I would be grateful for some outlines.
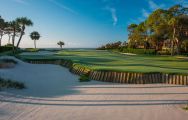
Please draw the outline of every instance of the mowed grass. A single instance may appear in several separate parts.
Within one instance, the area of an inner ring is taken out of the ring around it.
[[[173,73],[178,73],[187,74],[188,72],[188,60],[184,59],[180,59],[175,56],[174,57],[168,56],[155,56],[141,55],[131,56],[114,53],[106,51],[86,50],[64,50],[66,51],[61,51],[54,55],[44,56],[46,55],[36,55],[38,56],[32,55],[27,55],[21,56],[22,58],[31,59],[69,59],[73,61],[75,63],[83,65],[90,68],[90,69],[97,70],[122,71],[129,72],[140,72],[147,73],[152,72]]]

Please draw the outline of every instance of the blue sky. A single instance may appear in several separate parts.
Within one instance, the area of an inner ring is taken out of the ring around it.
[[[33,27],[26,28],[26,34],[23,38],[21,43],[21,47],[33,47],[33,41],[29,37],[29,33],[35,30],[39,32],[42,37],[37,43],[38,47],[58,47],[56,42],[61,40],[65,42],[65,47],[74,47],[78,48],[80,47],[85,48],[92,47],[96,47],[109,42],[113,42],[118,40],[123,41],[127,40],[127,36],[128,34],[126,29],[128,24],[133,23],[138,23],[146,19],[149,13],[158,8],[167,8],[180,2],[184,5],[188,6],[188,0],[0,0],[0,15],[7,20],[12,20],[18,17],[26,16],[31,19],[34,23]],[[7,43],[7,39],[8,38],[4,37],[3,44]]]

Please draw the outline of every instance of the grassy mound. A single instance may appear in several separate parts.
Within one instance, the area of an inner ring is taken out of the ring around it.
[[[25,51],[28,52],[37,52],[41,49],[30,48],[26,48]]]

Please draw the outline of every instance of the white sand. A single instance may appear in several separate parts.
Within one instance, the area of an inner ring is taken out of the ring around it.
[[[0,91],[0,120],[184,120],[188,119],[188,112],[182,110],[179,104],[187,103],[188,97],[188,87],[184,86],[166,85],[157,84],[153,85],[123,85],[119,84],[98,82],[94,81],[87,83],[82,83],[78,82],[78,76],[72,74],[66,69],[62,67],[55,65],[36,65],[25,63],[21,61],[17,64],[15,68],[9,69],[0,69],[0,76],[6,78],[10,78],[15,80],[24,82],[28,88],[24,90],[10,90]]]

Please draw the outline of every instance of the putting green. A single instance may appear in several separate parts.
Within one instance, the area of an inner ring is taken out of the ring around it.
[[[153,72],[174,73],[188,73],[188,60],[186,59],[177,58],[175,55],[174,57],[168,56],[156,56],[138,55],[132,56],[119,54],[106,51],[86,50],[66,50],[58,52],[54,55],[21,55],[22,58],[29,59],[69,59],[76,63],[80,64],[95,70],[110,70],[115,71],[136,72],[141,72],[145,73],[149,72]]]

